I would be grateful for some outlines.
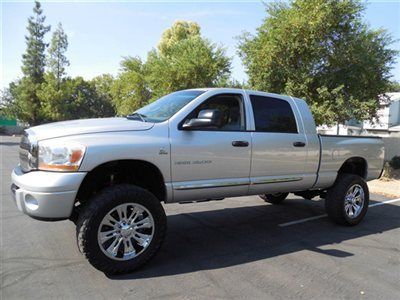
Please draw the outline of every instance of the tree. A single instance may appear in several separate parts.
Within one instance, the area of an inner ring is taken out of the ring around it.
[[[177,90],[198,87],[211,86],[222,84],[226,86],[239,84],[229,79],[230,69],[230,59],[226,56],[223,48],[212,43],[200,35],[200,28],[198,24],[191,22],[179,21],[164,32],[157,48],[152,50],[148,54],[147,61],[143,61],[138,57],[125,57],[121,63],[121,71],[111,86],[111,98],[118,115],[126,115],[134,111],[161,96]]]
[[[113,104],[112,97],[112,87],[114,83],[114,79],[112,75],[108,74],[104,74],[96,77],[89,82],[96,92],[97,102],[96,107],[97,105],[97,114],[102,117],[108,117],[115,116],[116,112]]]
[[[112,101],[118,115],[125,115],[129,114],[148,103],[151,97],[151,93],[147,85],[145,74],[145,66],[141,59],[137,57],[126,57],[121,63],[122,70],[118,77],[113,84],[111,88]]]
[[[400,82],[396,81],[392,81],[391,83],[390,81],[389,87],[387,91],[390,92],[400,92]]]
[[[76,114],[77,112],[76,105],[72,96],[74,93],[74,88],[71,79],[67,79],[59,83],[54,73],[48,73],[44,76],[45,80],[41,85],[37,93],[38,96],[41,103],[42,119],[46,122],[66,120],[70,118],[77,118]]]
[[[35,5],[33,10],[34,16],[29,17],[27,29],[29,34],[28,36],[25,36],[27,47],[25,54],[23,54],[23,64],[22,69],[23,73],[26,77],[30,77],[34,83],[40,83],[43,81],[43,77],[45,64],[45,56],[44,52],[47,45],[43,40],[46,33],[50,30],[50,26],[45,26],[44,23],[46,17],[42,15],[43,11],[39,2],[35,0]]]
[[[73,119],[100,117],[110,117],[115,114],[112,104],[104,89],[106,80],[102,81],[104,77],[98,77],[90,81],[85,81],[82,77],[70,78],[66,78],[59,84],[53,73],[49,73],[45,75],[45,81],[38,92],[38,95],[42,104],[43,121],[57,121]]]
[[[227,78],[223,78],[216,83],[215,85],[219,87],[232,88],[244,89],[248,89],[249,87],[247,83],[244,80],[241,82],[231,77]]]
[[[189,21],[176,21],[172,26],[164,31],[157,47],[160,53],[165,56],[169,54],[173,50],[175,45],[181,41],[189,39],[196,36],[199,37],[200,35],[200,27],[197,23]]]
[[[338,1],[328,0],[294,0],[290,2],[275,2],[266,5],[267,16],[263,23],[257,30],[255,35],[245,34],[240,38],[239,51],[249,77],[249,85],[253,88],[278,93],[283,93],[306,99],[312,110],[317,124],[326,124],[343,123],[351,118],[364,119],[375,117],[379,106],[379,95],[385,93],[388,87],[391,67],[398,52],[389,48],[393,40],[383,29],[372,30],[362,21],[363,3],[357,0]]]
[[[76,118],[74,119],[82,118],[90,118],[109,117],[114,116],[114,110],[112,106],[112,103],[108,102],[106,98],[100,96],[96,90],[95,85],[93,81],[86,81],[81,77],[77,77],[70,81],[71,83],[71,89],[72,91],[71,100],[74,104],[74,109],[71,109],[73,116],[69,118]]]
[[[40,100],[37,94],[41,85],[37,83],[30,77],[25,76],[16,82],[14,94],[15,100],[15,105],[19,108],[16,115],[17,119],[18,119],[31,125],[36,125],[40,124],[43,120],[43,115]]]
[[[44,52],[47,45],[44,41],[44,35],[50,30],[50,26],[44,26],[45,16],[42,16],[42,11],[40,3],[36,1],[33,11],[35,14],[28,19],[28,26],[27,28],[29,35],[25,37],[27,46],[26,52],[22,57],[22,69],[24,76],[20,81],[15,89],[16,92],[15,97],[16,104],[20,109],[18,116],[20,120],[25,121],[33,125],[38,124],[41,120],[41,107],[37,92],[43,80],[45,63],[45,54]]]
[[[63,29],[61,23],[59,23],[57,29],[53,33],[49,49],[48,50],[48,57],[47,64],[49,69],[51,73],[53,73],[57,81],[58,88],[65,73],[65,67],[69,66],[69,62],[65,55],[68,47],[68,38]]]
[[[225,53],[225,49],[211,42],[200,35],[200,28],[198,24],[192,22],[178,21],[173,24],[171,28],[167,29],[163,34],[157,48],[149,52],[145,68],[146,78],[153,95],[153,99],[174,91],[189,88],[214,86],[219,82],[229,77],[230,71],[230,60]]]
[[[5,118],[11,119],[15,119],[18,114],[19,110],[19,109],[15,100],[16,89],[17,85],[15,82],[11,82],[8,88],[4,88],[1,92],[0,103],[0,117]]]

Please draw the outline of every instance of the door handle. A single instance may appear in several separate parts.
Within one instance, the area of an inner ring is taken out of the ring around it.
[[[294,142],[293,145],[295,147],[304,147],[306,144],[303,142]]]
[[[244,141],[233,141],[232,144],[232,146],[237,147],[248,147],[249,143],[250,142]]]

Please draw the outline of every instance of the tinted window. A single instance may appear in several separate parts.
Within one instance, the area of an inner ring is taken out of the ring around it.
[[[231,131],[240,131],[245,130],[245,122],[243,105],[242,96],[237,94],[221,94],[210,98],[205,101],[194,110],[186,119],[196,118],[201,110],[212,109],[217,109],[221,111],[222,115],[222,123],[221,127],[217,128],[207,128],[208,130]]]
[[[251,95],[250,98],[252,104],[254,115],[255,121],[256,131],[269,132],[297,133],[297,127],[294,115],[289,103],[287,101],[275,98],[262,96]]]

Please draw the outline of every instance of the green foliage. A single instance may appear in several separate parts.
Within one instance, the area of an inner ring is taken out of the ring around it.
[[[113,106],[112,98],[113,100],[111,91],[115,80],[114,79],[112,75],[108,74],[105,74],[97,76],[90,81],[91,84],[95,90],[98,98],[103,102],[104,108],[103,107],[104,115],[105,116],[111,116],[115,115],[114,104]]]
[[[197,23],[188,21],[176,21],[171,28],[169,28],[163,32],[161,39],[157,47],[160,54],[163,55],[168,55],[173,50],[175,45],[181,41],[189,39],[192,37],[200,37],[200,27]]]
[[[226,77],[222,78],[214,85],[218,87],[230,88],[247,89],[249,88],[248,84],[244,81],[240,82],[237,80],[233,78],[229,78]]]
[[[64,31],[60,22],[57,28],[53,33],[49,49],[48,50],[48,57],[47,64],[49,69],[51,73],[53,73],[59,85],[62,79],[65,74],[65,67],[69,66],[69,62],[65,55],[68,47],[68,40],[67,36]]]
[[[111,104],[106,97],[103,97],[96,92],[95,86],[93,82],[86,81],[81,77],[77,77],[71,80],[72,88],[72,100],[74,103],[74,110],[72,110],[73,115],[77,118],[88,118],[109,117],[114,116],[114,110]],[[68,118],[71,119],[72,117]]]
[[[30,77],[24,77],[16,83],[13,92],[15,105],[18,109],[17,110],[17,118],[22,121],[32,125],[38,124],[42,122],[42,118],[43,116],[41,110],[40,100],[37,93],[41,85],[37,83]]]
[[[151,93],[147,86],[145,75],[145,66],[139,57],[127,57],[121,62],[122,70],[118,77],[113,84],[111,88],[112,101],[116,109],[117,115],[126,115],[131,113],[147,103],[151,97]]]
[[[400,82],[395,81],[391,81],[393,82],[390,82],[388,90],[388,92],[400,92]]]
[[[14,82],[10,83],[9,87],[4,89],[1,91],[0,102],[0,116],[1,118],[10,119],[15,119],[18,113],[19,109],[17,105],[15,100],[16,90],[16,85]]]
[[[45,75],[45,80],[38,91],[38,96],[41,102],[43,119],[48,122],[48,121],[59,120],[66,120],[73,114],[75,103],[73,103],[71,97],[73,88],[70,80],[67,81],[65,80],[59,83],[57,79],[53,73],[49,73]]]
[[[42,16],[42,11],[40,3],[36,1],[33,11],[34,15],[30,17],[29,16],[27,28],[29,35],[25,37],[27,46],[25,54],[22,57],[22,69],[24,76],[17,85],[15,91],[15,101],[18,108],[18,116],[20,120],[33,124],[37,124],[41,122],[41,112],[40,101],[37,95],[37,91],[43,81],[45,62],[45,56],[44,52],[47,45],[44,41],[44,35],[50,30],[50,26],[44,26],[45,16]]]
[[[47,45],[44,41],[44,35],[50,30],[50,26],[44,26],[45,16],[41,16],[43,12],[40,4],[37,0],[33,10],[34,16],[29,17],[28,22],[27,28],[29,35],[25,37],[26,41],[27,47],[25,54],[23,54],[23,63],[22,70],[25,76],[30,77],[33,83],[41,83],[43,79],[44,70],[45,64],[45,56],[44,52]]]
[[[113,78],[108,75],[99,76],[90,81],[85,81],[82,77],[72,78],[65,78],[65,68],[69,63],[65,55],[68,45],[67,37],[60,23],[53,34],[50,47],[48,51],[48,63],[49,73],[44,74],[45,60],[44,50],[47,46],[43,40],[45,34],[49,31],[50,27],[44,25],[45,18],[42,14],[42,10],[39,2],[35,2],[34,16],[29,18],[27,28],[30,35],[26,37],[27,49],[23,57],[23,68],[24,78],[10,84],[8,88],[3,91],[1,96],[0,115],[4,117],[15,118],[33,125],[46,122],[82,118],[115,116],[115,112],[111,100],[111,88],[113,84]]]
[[[9,87],[1,92],[0,116],[13,119],[16,118],[21,121],[28,122],[32,122],[32,117],[35,113],[39,112],[40,123],[73,119],[97,117],[110,117],[116,115],[111,100],[110,90],[113,83],[112,77],[108,75],[99,76],[90,81],[85,81],[82,77],[70,78],[65,78],[59,83],[53,73],[48,73],[44,75],[44,81],[37,87],[29,78],[25,77],[18,81],[11,83]],[[33,107],[26,101],[21,101],[21,99],[27,99],[33,95],[39,100],[40,109]]]
[[[214,86],[220,81],[228,78],[230,73],[230,60],[225,53],[225,49],[200,36],[200,28],[196,23],[180,21],[173,24],[171,28],[165,31],[158,46],[158,50],[153,50],[149,52],[146,64],[147,80],[155,98],[174,91],[189,88]]]
[[[46,44],[43,38],[50,28],[44,24],[45,19],[39,2],[35,2],[34,14],[28,21],[27,48],[22,60],[24,77],[10,85],[1,95],[0,116],[18,119],[33,125],[43,122],[90,117],[101,117],[128,114],[161,96],[177,90],[200,87],[223,87],[250,88],[291,95],[306,99],[312,110],[318,124],[343,123],[351,118],[364,119],[374,117],[379,106],[379,95],[389,91],[399,91],[399,83],[389,81],[389,73],[397,52],[390,49],[391,37],[383,30],[372,30],[360,19],[365,5],[357,0],[334,1],[330,0],[294,0],[290,2],[275,2],[266,5],[267,17],[254,36],[245,33],[240,39],[239,50],[249,76],[249,84],[241,83],[230,77],[231,59],[227,56],[224,48],[201,36],[201,29],[197,23],[186,21],[177,21],[163,33],[157,47],[149,52],[145,61],[137,57],[127,57],[122,60],[120,74],[115,79],[110,75],[102,75],[88,81],[80,77],[67,78],[65,69],[69,64],[66,54],[68,46],[67,36],[60,23],[52,36],[47,63],[49,73],[44,74]]]
[[[318,124],[326,124],[341,123],[352,118],[365,119],[374,117],[379,107],[379,95],[387,91],[391,67],[397,52],[388,48],[393,39],[383,30],[371,30],[360,18],[365,5],[356,0],[339,1],[327,0],[296,0],[289,2],[275,2],[266,5],[266,11],[268,15],[254,37],[246,33],[240,38],[239,51],[249,75],[249,83],[252,88],[278,93],[283,93],[306,99],[311,107]]]
[[[213,86],[223,83],[227,85],[236,83],[228,80],[230,72],[230,59],[226,57],[224,49],[212,43],[200,35],[200,28],[198,24],[192,22],[178,21],[164,32],[157,48],[152,50],[148,54],[147,61],[143,62],[140,58],[134,57],[125,58],[122,62],[122,70],[112,87],[111,94],[118,114],[125,115],[131,113],[149,102],[173,91],[191,88]]]
[[[43,117],[46,121],[54,121],[95,117],[109,117],[114,115],[114,111],[108,94],[104,92],[104,85],[103,78],[96,78],[89,82],[84,80],[82,77],[68,78],[59,83],[53,73],[50,73],[45,76],[45,81],[41,86],[38,95],[41,101]]]
[[[156,97],[178,90],[199,87],[208,87],[215,86],[220,79],[229,76],[230,61],[225,55],[225,51],[206,40],[199,37],[194,37],[189,39],[181,41],[175,45],[173,49],[170,49],[169,54],[165,56],[155,51],[151,51],[148,56],[147,67],[149,73],[147,78],[155,96]]]

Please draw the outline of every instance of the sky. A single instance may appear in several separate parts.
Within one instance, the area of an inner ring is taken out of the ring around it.
[[[263,2],[258,0],[240,1],[185,1],[181,0],[169,1],[158,0],[142,1],[53,1],[42,1],[42,7],[46,16],[46,23],[54,29],[60,21],[68,36],[69,44],[67,55],[70,62],[67,72],[69,76],[82,76],[87,79],[106,73],[117,75],[120,67],[121,58],[128,56],[138,56],[145,59],[149,50],[156,47],[163,31],[177,20],[188,20],[197,22],[201,27],[202,35],[214,42],[224,45],[228,56],[232,57],[232,77],[240,81],[246,80],[247,76],[237,52],[238,36],[245,31],[253,33],[266,16]],[[4,88],[12,81],[21,77],[21,58],[26,48],[25,41],[27,18],[32,15],[33,1],[15,1],[1,0],[1,69],[0,88]],[[400,51],[400,1],[369,1],[363,18],[373,28],[385,28],[398,41],[391,47]],[[400,58],[392,71],[393,79],[400,82]],[[51,34],[47,33],[46,40],[50,40]]]

